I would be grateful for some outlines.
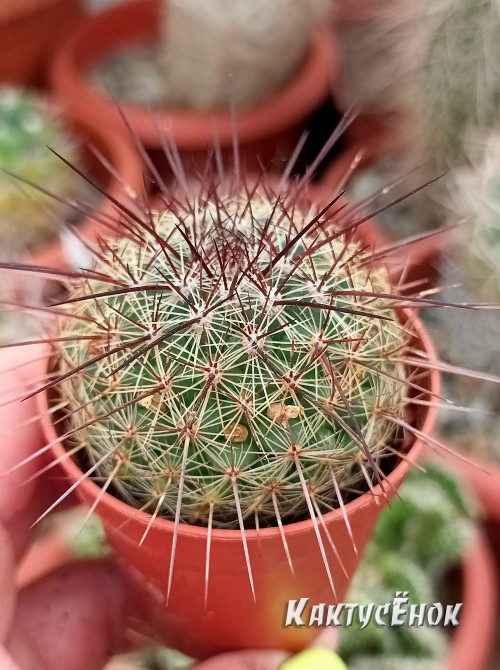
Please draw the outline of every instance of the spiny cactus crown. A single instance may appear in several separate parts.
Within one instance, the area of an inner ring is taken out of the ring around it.
[[[386,269],[369,269],[361,250],[341,233],[326,230],[325,218],[317,207],[307,208],[256,192],[251,196],[201,194],[183,203],[174,201],[127,237],[105,245],[90,279],[74,281],[66,306],[69,317],[60,321],[57,391],[68,412],[70,442],[86,453],[82,460],[91,474],[129,503],[155,515],[222,527],[236,527],[240,524],[275,524],[277,519],[292,520],[337,506],[341,487],[347,494],[381,479],[384,459],[394,454],[397,427],[394,419],[404,413],[408,372],[404,364],[407,336],[388,298],[389,284]]]
[[[235,105],[251,105],[273,93],[289,79],[300,64],[309,46],[311,33],[325,13],[332,0],[252,0],[213,0],[209,3],[201,3],[196,0],[169,0],[165,5],[163,36],[165,90],[170,105],[200,109],[229,108]]]
[[[55,201],[32,189],[24,193],[20,184],[2,170],[39,185],[60,197],[71,197],[77,190],[78,176],[47,148],[57,151],[73,164],[79,163],[76,143],[63,126],[58,115],[36,96],[21,89],[2,87],[0,91],[0,240],[5,241],[7,234],[26,235],[27,242],[35,242],[51,233],[49,218],[40,205],[55,213],[61,206]]]

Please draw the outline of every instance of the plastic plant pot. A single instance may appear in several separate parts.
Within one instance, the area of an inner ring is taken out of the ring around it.
[[[49,59],[57,46],[83,17],[82,0],[3,0],[0,7],[0,82],[23,84],[38,83],[43,75]]]
[[[331,546],[324,542],[328,564],[333,576],[335,594],[331,589],[311,519],[285,525],[284,530],[294,568],[293,575],[289,567],[278,527],[245,531],[255,590],[254,601],[240,531],[215,529],[211,531],[209,573],[206,579],[208,528],[179,524],[170,598],[166,598],[175,523],[169,520],[153,518],[107,493],[82,473],[76,462],[69,457],[52,421],[49,409],[50,400],[44,392],[37,395],[45,442],[52,445],[52,454],[66,474],[69,485],[87,505],[97,504],[96,511],[100,517],[119,564],[132,586],[143,614],[164,643],[199,659],[234,649],[270,648],[297,651],[308,645],[320,631],[317,627],[284,627],[287,600],[309,597],[312,602],[341,602],[380,512],[398,489],[406,474],[425,446],[420,439],[408,439],[408,449],[380,486],[348,503],[345,507],[353,534],[355,549],[341,511],[335,510],[322,516],[325,526],[334,542],[345,572]],[[415,343],[431,361],[435,359],[432,343],[414,310],[400,312],[402,322],[410,323]],[[426,435],[432,430],[436,412],[434,406],[414,405],[407,419]],[[431,397],[439,392],[439,372],[427,368],[419,371],[419,383]],[[150,527],[142,544],[141,538]]]

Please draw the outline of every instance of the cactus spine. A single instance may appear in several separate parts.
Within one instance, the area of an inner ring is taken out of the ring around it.
[[[341,491],[352,492],[381,480],[384,462],[396,451],[398,418],[402,417],[407,399],[407,371],[404,360],[408,337],[388,298],[389,282],[385,269],[369,269],[364,254],[340,232],[327,232],[321,211],[285,202],[288,195],[271,198],[256,190],[251,198],[229,191],[219,195],[203,192],[182,202],[177,200],[125,239],[110,242],[89,278],[72,283],[66,308],[71,318],[61,318],[57,379],[51,383],[68,413],[68,442],[94,477],[132,505],[161,517],[224,528],[272,525],[337,508]]]
[[[165,89],[170,105],[198,109],[229,108],[233,106],[252,105],[274,92],[288,80],[305,56],[313,30],[332,0],[253,0],[211,0],[205,3],[194,0],[170,0],[165,2],[162,51],[165,68]]]

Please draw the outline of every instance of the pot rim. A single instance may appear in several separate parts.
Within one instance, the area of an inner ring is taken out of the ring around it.
[[[214,140],[224,143],[232,142],[235,129],[240,143],[247,143],[268,137],[283,129],[292,127],[324,101],[335,87],[338,78],[339,61],[332,37],[324,31],[319,31],[311,40],[311,46],[302,64],[289,81],[276,92],[255,105],[238,108],[235,115],[231,110],[213,110],[203,111],[178,109],[155,110],[153,114],[145,107],[118,101],[124,117],[145,143],[157,146],[160,140],[159,129],[163,127],[181,149],[205,149],[207,142],[213,144]],[[86,81],[85,66],[99,61],[103,57],[85,56],[97,33],[101,39],[100,51],[103,43],[112,47],[105,52],[109,54],[120,48],[122,40],[114,39],[112,34],[103,37],[103,32],[128,13],[139,31],[148,33],[134,42],[139,44],[154,36],[159,22],[153,22],[147,30],[134,18],[141,12],[159,12],[160,0],[132,0],[90,16],[80,24],[57,53],[51,68],[51,80],[54,88],[66,98],[91,111],[93,107],[100,107],[103,113],[117,115],[116,103],[99,92]]]
[[[112,508],[123,517],[131,518],[147,527],[151,519],[151,515],[135,508],[101,489],[97,484],[84,475],[74,460],[69,457],[54,427],[49,410],[48,393],[46,391],[36,394],[37,406],[44,436],[54,455],[75,489],[83,487],[87,496],[96,499],[100,497],[96,510],[103,505]],[[413,336],[420,341],[429,361],[436,360],[435,348],[426,329],[414,309],[399,309],[401,320],[407,322],[411,319]],[[392,481],[398,479],[410,465],[414,464],[425,445],[420,437],[415,437],[408,451],[396,466],[383,480],[383,484],[392,487]],[[361,512],[365,506],[369,505],[373,497],[384,500],[384,489],[378,483],[373,489],[346,503],[344,509],[347,514]],[[281,533],[278,525],[269,528],[255,529],[244,529],[247,541],[256,540],[260,542],[270,537],[276,537]],[[241,531],[237,529],[225,529],[213,528],[211,532],[212,540],[241,542]],[[179,522],[177,533],[181,535],[206,539],[208,528]],[[424,420],[418,430],[423,434],[430,434],[434,426],[437,410],[435,405],[425,408]],[[438,370],[430,368],[427,372],[428,376],[428,392],[434,396],[438,395],[440,390],[440,376]],[[289,536],[310,528],[311,518],[283,525],[284,532]],[[154,527],[167,533],[172,532],[175,526],[175,521],[157,517],[153,523]],[[336,509],[322,515],[325,521],[343,518],[342,510]]]

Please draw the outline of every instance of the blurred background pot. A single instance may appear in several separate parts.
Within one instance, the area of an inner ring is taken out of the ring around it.
[[[0,82],[17,83],[38,83],[42,78],[49,59],[61,40],[76,26],[83,16],[82,0],[3,0],[0,7]]]
[[[241,162],[251,167],[258,167],[257,155],[265,165],[272,161],[281,165],[291,154],[305,127],[308,117],[327,100],[336,83],[338,67],[336,53],[330,35],[319,35],[313,39],[305,60],[291,80],[278,91],[255,105],[237,110],[236,114],[224,110],[204,111],[173,109],[155,110],[154,119],[150,110],[136,105],[120,104],[122,111],[134,135],[161,164],[165,162],[162,133],[173,141],[183,158],[206,161],[207,150],[213,149],[215,143],[219,144],[225,157],[232,156],[234,139],[236,133]],[[162,7],[160,0],[136,0],[110,8],[86,19],[70,36],[57,54],[52,67],[52,84],[67,104],[116,127],[124,126],[123,118],[115,102],[98,91],[89,81],[89,73],[94,66],[116,52],[127,48],[153,43],[159,38]]]

